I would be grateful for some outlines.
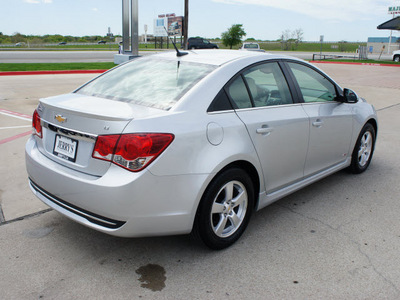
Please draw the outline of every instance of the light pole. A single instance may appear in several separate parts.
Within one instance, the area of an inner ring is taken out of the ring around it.
[[[122,49],[122,53],[114,55],[114,63],[119,64],[133,58],[138,56],[139,54],[138,50],[139,46],[138,35],[138,0],[122,0],[122,32],[123,40]]]

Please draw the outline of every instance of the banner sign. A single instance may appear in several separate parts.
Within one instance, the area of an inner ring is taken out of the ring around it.
[[[166,29],[168,32],[169,36],[182,36],[183,34],[182,30],[183,26],[183,17],[181,16],[177,16],[173,13],[171,14],[166,14],[158,15],[158,19],[154,19],[154,36],[157,37],[166,37],[168,33],[164,30]]]
[[[395,15],[396,14],[400,14],[400,6],[393,6],[388,8],[388,13],[391,14]]]

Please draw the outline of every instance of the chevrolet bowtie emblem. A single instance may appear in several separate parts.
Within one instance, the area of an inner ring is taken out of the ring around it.
[[[67,121],[67,118],[66,118],[59,114],[57,114],[57,116],[56,114],[54,118],[59,122],[62,123]]]

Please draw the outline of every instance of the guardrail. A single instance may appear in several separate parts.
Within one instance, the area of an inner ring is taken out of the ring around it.
[[[351,59],[355,60],[360,59],[358,54],[356,52],[353,56],[341,55],[323,54],[313,54],[313,58],[312,59],[313,61],[317,59],[318,56],[319,58],[319,60],[334,59],[344,58],[345,59]]]

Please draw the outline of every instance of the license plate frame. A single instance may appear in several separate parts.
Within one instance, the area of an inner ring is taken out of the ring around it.
[[[71,162],[76,162],[77,151],[78,147],[78,140],[72,139],[68,137],[62,135],[56,134],[55,137],[54,145],[53,150],[53,154],[61,158]]]

